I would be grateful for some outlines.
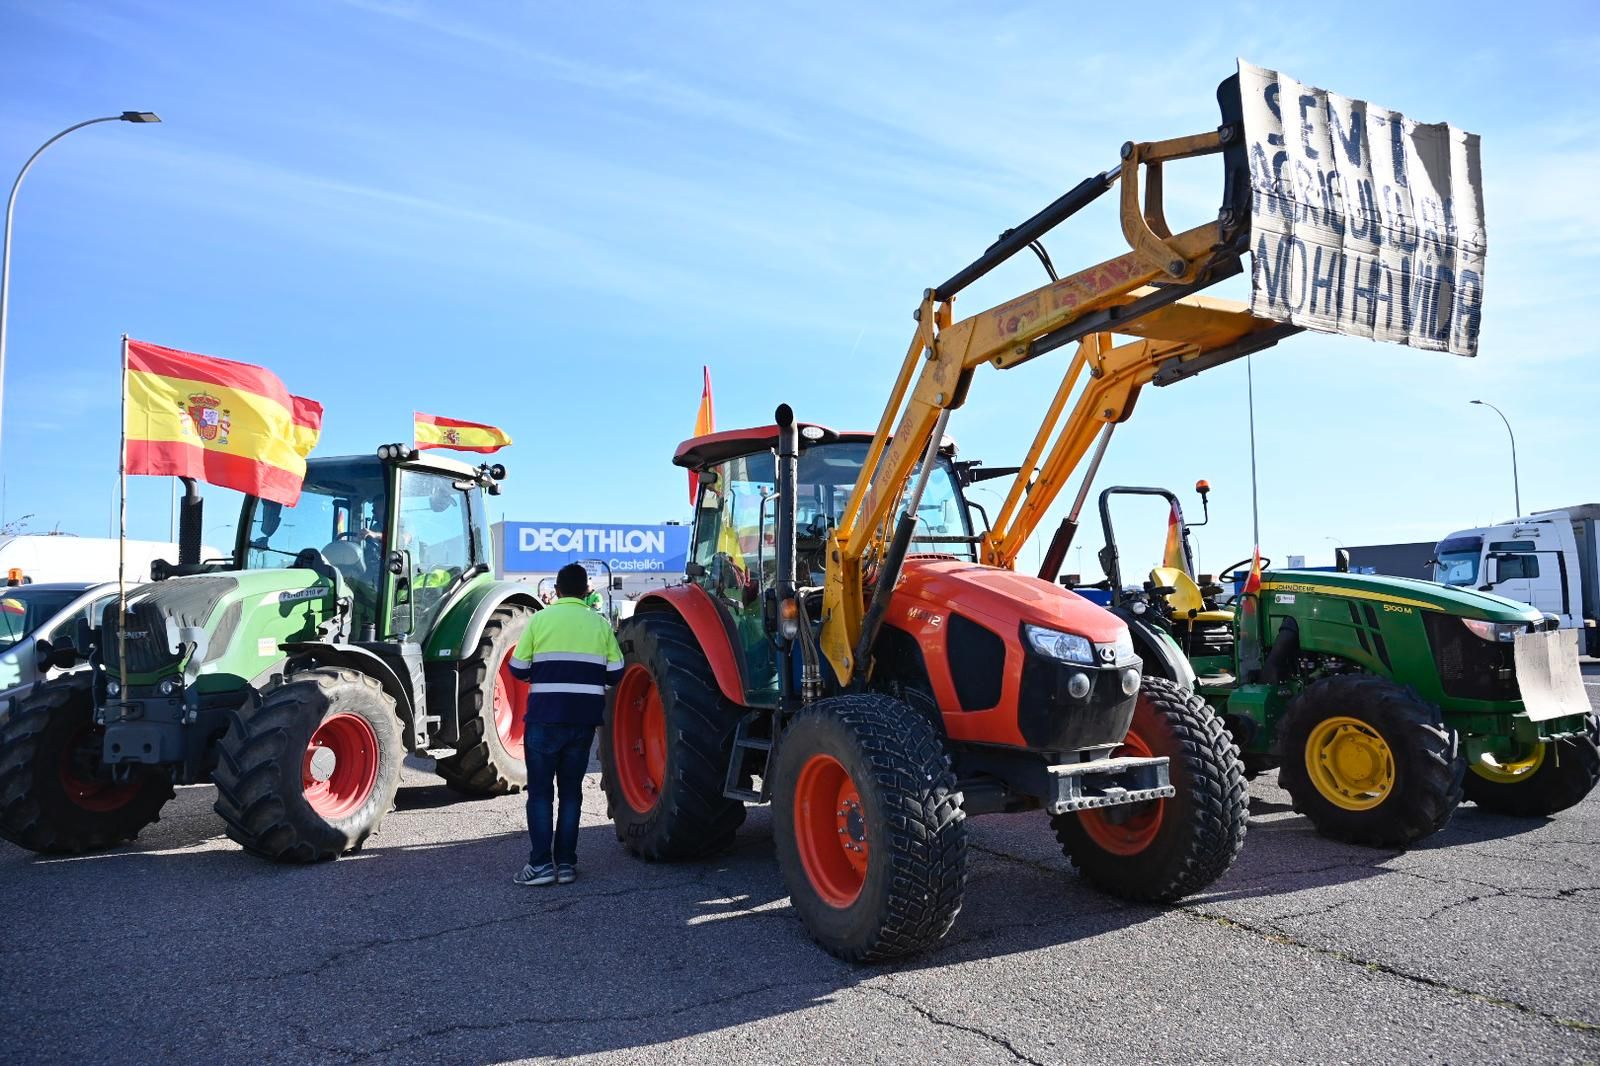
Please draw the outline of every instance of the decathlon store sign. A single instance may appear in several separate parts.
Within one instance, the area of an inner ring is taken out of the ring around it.
[[[685,567],[690,532],[687,526],[659,525],[585,524],[552,522],[505,522],[502,535],[504,573],[531,573],[552,572],[569,563],[590,560],[603,560],[614,574],[637,573],[681,574]]]

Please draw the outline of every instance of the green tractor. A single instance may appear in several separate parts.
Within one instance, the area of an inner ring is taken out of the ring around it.
[[[1194,572],[1189,537],[1178,498],[1166,489],[1118,486],[1102,491],[1098,504],[1106,543],[1099,556],[1114,611],[1128,623],[1148,676],[1163,676],[1194,689],[1215,708],[1238,743],[1250,776],[1276,766],[1294,805],[1323,835],[1368,846],[1403,847],[1444,827],[1463,797],[1488,810],[1525,817],[1552,814],[1581,802],[1600,778],[1600,730],[1583,688],[1573,638],[1532,607],[1484,592],[1410,579],[1348,573],[1341,554],[1341,572],[1264,571],[1257,591],[1243,593],[1228,607],[1218,602],[1224,586]],[[1159,497],[1171,505],[1187,565],[1157,567],[1142,587],[1124,585],[1109,505],[1117,495]],[[1252,563],[1247,558],[1219,575],[1224,582],[1240,578]],[[1204,507],[1209,487],[1197,484]]]
[[[124,626],[115,601],[75,646],[89,648],[89,668],[64,675],[0,710],[0,836],[39,853],[70,853],[119,844],[157,819],[175,784],[216,783],[216,809],[233,841],[270,860],[292,862],[322,861],[359,848],[391,808],[405,754],[452,748],[437,770],[459,792],[480,796],[514,792],[527,782],[521,736],[526,687],[511,676],[507,661],[539,603],[528,587],[492,578],[484,493],[497,494],[505,468],[426,457],[398,443],[366,456],[311,459],[297,507],[246,497],[231,560],[200,561],[200,499],[189,481],[182,511],[179,563],[128,593]],[[48,665],[72,665],[73,648],[45,646],[38,653]]]

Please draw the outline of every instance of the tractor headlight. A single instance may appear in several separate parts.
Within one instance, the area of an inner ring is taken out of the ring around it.
[[[1527,625],[1523,623],[1502,623],[1471,619],[1462,619],[1463,624],[1476,636],[1486,641],[1507,643],[1514,642],[1517,635],[1527,631]]]
[[[1090,641],[1082,636],[1024,623],[1023,636],[1037,653],[1057,660],[1091,666],[1095,665],[1094,648]]]
[[[179,693],[182,687],[179,679],[175,677],[169,677],[162,680],[158,686],[158,691],[160,695],[170,697]]]
[[[120,685],[118,681],[114,680],[108,680],[106,684],[106,692],[108,696],[114,698],[120,695]]]

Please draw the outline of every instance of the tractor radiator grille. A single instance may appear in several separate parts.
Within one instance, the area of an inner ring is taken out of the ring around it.
[[[1437,612],[1424,612],[1424,623],[1445,695],[1454,698],[1493,701],[1512,701],[1520,699],[1520,691],[1516,683],[1513,644],[1484,641],[1470,632],[1457,617]]]
[[[130,604],[126,627],[127,668],[130,673],[143,674],[165,672],[179,661],[180,656],[169,646],[166,617],[158,603],[142,600]],[[110,669],[120,669],[118,630],[119,604],[113,600],[104,610],[101,629],[101,660]]]

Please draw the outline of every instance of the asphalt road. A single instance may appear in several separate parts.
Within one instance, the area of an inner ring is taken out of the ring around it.
[[[576,885],[530,890],[509,883],[525,856],[521,798],[460,802],[419,762],[407,769],[397,809],[361,854],[316,867],[276,868],[242,854],[222,834],[207,787],[181,789],[163,819],[130,848],[72,859],[42,859],[0,844],[1,1059],[10,1062],[492,1062],[549,1057],[624,1063],[1006,1062],[1600,1062],[1600,797],[1547,821],[1512,821],[1463,805],[1447,830],[1407,853],[1352,848],[1316,837],[1269,774],[1252,783],[1251,831],[1238,864],[1206,894],[1164,910],[1098,896],[1071,872],[1040,815],[975,818],[967,903],[950,938],[938,951],[898,967],[849,968],[809,942],[778,877],[766,810],[754,811],[731,853],[702,865],[652,866],[627,857],[616,844],[592,773]]]

